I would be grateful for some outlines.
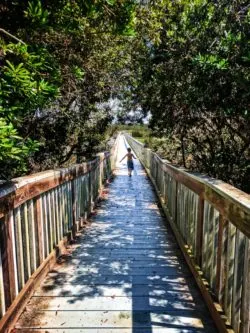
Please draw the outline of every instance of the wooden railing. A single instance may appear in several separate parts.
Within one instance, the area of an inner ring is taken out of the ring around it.
[[[249,333],[250,273],[250,248],[249,244],[250,230],[250,196],[231,186],[220,181],[198,174],[188,172],[182,168],[178,168],[163,160],[157,155],[127,134],[126,136],[127,141],[143,164],[156,188],[166,214],[180,246],[204,297],[220,332],[225,332],[230,330],[227,324],[231,325],[236,333]]]
[[[102,186],[110,176],[115,164],[117,145],[117,140],[111,153],[101,153],[91,162],[75,165],[70,168],[44,172],[20,178],[14,179],[11,183],[0,189],[0,319],[0,332],[7,332],[7,328],[17,313],[21,303],[28,297],[40,275],[48,271],[63,247],[63,244],[74,237],[77,231],[84,223],[100,193]]]

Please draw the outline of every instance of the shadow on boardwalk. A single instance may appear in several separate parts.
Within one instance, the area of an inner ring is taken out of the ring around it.
[[[68,255],[62,257],[60,261],[48,275],[45,281],[36,291],[18,322],[15,330],[22,332],[55,332],[150,333],[166,332],[170,333],[217,332],[192,277],[176,244],[175,239],[158,206],[156,198],[150,183],[138,161],[136,161],[136,174],[131,178],[127,178],[125,166],[120,167],[114,180],[108,189],[107,199],[102,201],[92,219],[92,223],[87,227],[84,233],[80,234]],[[125,150],[122,145],[121,153]]]

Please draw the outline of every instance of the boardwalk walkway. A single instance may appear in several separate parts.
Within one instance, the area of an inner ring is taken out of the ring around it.
[[[121,333],[194,333],[217,332],[192,277],[176,244],[174,237],[165,222],[157,205],[157,200],[150,183],[138,161],[136,161],[136,171],[134,177],[128,178],[125,163],[118,168],[117,175],[108,189],[107,200],[102,202],[93,221],[79,237],[72,253],[68,256],[49,273],[46,279],[34,295],[16,325],[16,332],[48,332]],[[121,141],[120,148],[121,156],[125,151],[124,142]]]

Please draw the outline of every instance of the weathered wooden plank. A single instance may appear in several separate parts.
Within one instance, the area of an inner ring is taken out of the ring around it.
[[[188,268],[180,264],[175,266],[173,265],[169,265],[166,267],[162,267],[158,266],[154,267],[140,267],[136,266],[131,268],[127,267],[119,267],[109,268],[101,267],[97,266],[91,267],[86,266],[82,267],[74,265],[68,265],[63,268],[61,268],[59,274],[63,275],[64,274],[66,278],[75,277],[85,277],[83,276],[91,274],[93,278],[100,274],[100,267],[101,269],[101,274],[104,276],[108,274],[114,276],[114,280],[116,277],[116,275],[131,275],[135,276],[137,275],[160,276],[166,274],[166,275],[183,276],[190,275]],[[50,273],[53,274],[55,273]]]
[[[201,266],[202,258],[203,237],[203,231],[204,213],[204,201],[200,196],[199,198],[197,210],[197,219],[196,238],[196,248],[195,253],[196,261],[199,266]]]
[[[21,178],[16,181],[16,186],[9,191],[0,192],[0,204],[3,209],[0,213],[8,218],[6,233],[1,233],[5,238],[5,243],[1,240],[1,248],[4,249],[4,256],[0,255],[4,260],[4,264],[7,268],[3,270],[6,277],[1,279],[0,284],[4,282],[5,286],[8,290],[8,306],[12,304],[0,322],[0,331],[5,331],[11,321],[18,313],[18,308],[28,296],[34,285],[33,279],[37,279],[36,273],[43,268],[44,258],[50,258],[52,249],[56,246],[60,239],[58,227],[58,219],[60,211],[57,205],[58,197],[58,193],[57,189],[45,187],[52,184],[45,183],[52,174],[56,184],[57,179],[59,176],[59,184],[65,184],[65,212],[67,209],[68,217],[65,221],[68,230],[72,225],[72,197],[71,188],[69,180],[76,178],[76,175],[80,176],[82,171],[86,174],[91,172],[98,173],[99,168],[98,163],[102,163],[102,158],[110,158],[107,154],[91,163],[87,163],[85,171],[78,167],[60,172],[52,172],[49,176],[44,174]],[[0,293],[0,317],[5,310],[6,298],[6,293]],[[14,207],[18,207],[15,211],[15,217],[9,220],[9,214],[5,213]],[[35,190],[39,188],[39,184],[43,184],[43,199]],[[32,275],[40,263],[42,263],[37,272]],[[19,290],[21,291],[13,303],[13,301]],[[35,195],[37,197],[35,201],[31,200]],[[99,187],[97,183],[96,190],[98,192]],[[13,191],[15,191],[15,196],[11,196]],[[100,180],[96,175],[96,180]],[[1,204],[5,199],[5,204]],[[41,245],[39,250],[39,241]]]
[[[30,263],[30,269],[32,275],[35,271],[37,267],[37,235],[34,222],[34,204],[33,200],[29,200],[27,204],[27,213],[28,221],[29,239],[29,243]]]
[[[171,234],[171,236],[155,235],[151,232],[150,233],[134,234],[134,233],[129,236],[125,237],[124,242],[128,243],[129,242],[137,243],[138,244],[142,243],[146,241],[152,240],[152,244],[159,244],[163,243],[165,246],[164,242],[173,241],[174,238]],[[117,234],[110,232],[109,239],[107,235],[99,234],[95,233],[90,235],[86,234],[82,237],[83,240],[88,241],[92,240],[94,242],[109,240],[109,241],[113,242],[120,239],[120,234]],[[129,232],[130,229],[124,229]]]
[[[63,219],[63,234],[66,235],[69,229],[68,226],[68,222],[67,207],[66,190],[66,184],[62,185],[62,203]]]
[[[172,247],[171,245],[166,243],[158,244],[158,242],[157,242],[154,244],[149,244],[132,242],[130,243],[125,241],[121,243],[118,242],[118,241],[113,244],[111,243],[101,246],[95,247],[95,250],[100,252],[106,249],[114,250],[117,249],[138,250],[137,249],[153,250],[158,249],[164,248],[162,249],[171,249]],[[81,249],[84,251],[88,249],[89,249],[90,246],[87,244],[81,244]],[[94,243],[93,246],[91,247],[94,247]]]
[[[223,276],[222,272],[223,258],[223,236],[225,221],[221,215],[219,217],[219,223],[218,236],[217,241],[218,239],[217,248],[217,256],[216,254],[217,259],[216,268],[216,277],[215,288],[217,295],[221,295],[220,294],[222,287],[223,279],[222,281]]]
[[[4,302],[5,308],[8,308],[14,299],[16,295],[17,289],[16,291],[17,284],[16,277],[15,254],[13,247],[15,243],[13,237],[14,236],[13,231],[13,213],[12,211],[7,215],[6,215],[4,219],[0,220],[0,229],[1,235],[0,233],[1,238],[0,242],[1,248],[0,246],[1,254],[1,266],[2,276],[3,280],[2,281],[3,285],[2,296],[4,295]]]
[[[77,235],[76,234],[76,229],[77,211],[77,188],[78,190],[77,184],[77,180],[75,179],[71,181],[71,189],[72,193],[71,197],[72,203],[71,201],[72,209],[72,218],[73,236]]]
[[[250,298],[249,294],[250,286],[250,243],[249,239],[246,239],[244,258],[243,280],[244,282],[242,288],[242,298],[240,316],[240,333],[249,333],[250,329]]]
[[[82,179],[82,198],[83,198],[81,203],[82,207],[82,211],[81,214],[84,219],[84,216],[87,211],[87,202],[88,198],[86,186],[87,186],[86,183],[86,176],[83,176]]]
[[[73,225],[73,219],[72,202],[72,182],[68,182],[67,184],[66,182],[66,193],[67,201],[68,217],[68,228],[70,231]]]
[[[79,221],[81,214],[81,209],[82,203],[81,205],[82,198],[82,194],[81,181],[81,177],[77,178],[75,182],[76,182],[76,221]]]
[[[62,184],[82,175],[84,175],[96,169],[96,168],[101,161],[100,159],[94,161],[75,166],[67,169],[62,169],[58,171],[48,171],[41,173],[23,177],[17,178],[15,180],[16,186],[11,185],[7,190],[3,189],[0,194],[0,218],[4,216],[10,209],[10,207],[16,208],[25,202]],[[109,152],[101,157],[107,159],[110,157]]]
[[[247,236],[250,237],[250,196],[247,194],[221,181],[215,180],[200,174],[190,172],[187,170],[171,165],[171,163],[166,163],[162,166],[166,172],[175,179],[178,183],[183,184],[209,202],[216,208],[225,219],[229,220]],[[127,136],[133,147],[134,143],[140,149],[135,149],[140,155],[144,147],[135,143],[135,140],[128,136]],[[150,169],[153,178],[155,179],[154,170]],[[162,160],[157,156],[158,161],[162,164]],[[151,160],[155,160],[156,156]]]
[[[23,242],[22,231],[21,222],[22,224],[21,215],[21,211],[19,206],[15,211],[14,214],[15,235],[16,247],[17,265],[18,285],[18,291],[20,291],[23,287],[25,283],[24,264]]]
[[[35,223],[37,230],[37,238],[38,258],[37,267],[42,263],[45,257],[44,248],[44,223],[42,211],[42,197],[37,197],[34,204],[35,213],[34,211],[34,217]]]
[[[179,276],[157,275],[159,276],[151,275],[136,275],[138,276],[130,275],[115,275],[117,276],[107,274],[98,276],[82,276],[76,278],[74,277],[66,278],[64,274],[56,273],[51,272],[47,278],[44,282],[43,286],[49,286],[52,290],[51,286],[56,283],[58,286],[67,285],[69,284],[73,286],[78,285],[87,285],[91,286],[100,285],[124,285],[125,288],[127,283],[132,283],[135,285],[152,285],[165,285],[169,283],[169,281],[176,281],[176,283],[187,283],[188,286],[193,285],[191,278],[191,274],[184,276]]]
[[[105,265],[105,262],[111,262],[116,260],[120,262],[127,261],[134,264],[134,265],[138,264],[136,263],[142,261],[147,265],[151,265],[156,264],[176,262],[176,260],[184,261],[183,260],[183,259],[180,252],[178,250],[178,252],[174,250],[171,253],[170,251],[166,254],[150,255],[144,254],[130,253],[126,253],[124,250],[124,253],[113,253],[113,251],[112,251],[108,253],[104,253],[100,256],[99,254],[95,253],[85,253],[81,256],[80,263],[87,263],[88,261],[101,259]]]
[[[204,273],[205,278],[209,281],[211,287],[215,292],[216,286],[216,267],[217,263],[216,261],[217,253],[216,255],[217,242],[219,222],[219,212],[205,200],[204,211],[204,216],[203,239],[203,244],[202,265],[202,269]]]
[[[199,306],[193,301],[193,296],[189,293],[182,292],[182,297],[178,298],[178,294],[168,295],[167,299],[162,297],[146,295],[142,296],[118,296],[115,294],[108,296],[84,296],[80,294],[72,296],[68,296],[66,290],[64,290],[65,296],[60,296],[60,293],[57,297],[45,296],[38,296],[32,297],[26,309],[26,310],[31,312],[33,308],[39,306],[39,310],[44,311],[57,311],[58,309],[61,311],[129,311],[133,308],[133,311],[150,311],[154,312],[167,311],[174,311],[183,310],[190,311],[194,310],[199,311],[207,311],[204,303]]]
[[[6,309],[5,302],[5,297],[4,286],[3,273],[3,269],[1,255],[1,250],[0,252],[0,316],[2,317],[4,314]]]
[[[202,270],[204,273],[206,278],[208,279],[209,277],[209,271],[208,267],[209,261],[208,263],[208,258],[211,258],[211,247],[209,247],[209,241],[208,243],[209,233],[210,235],[209,229],[208,212],[209,206],[207,202],[204,202],[204,216],[203,223],[202,250],[202,259],[201,266]]]
[[[238,229],[236,233],[235,245],[235,249],[234,270],[233,295],[232,296],[232,325],[235,331],[235,332],[239,332],[240,326],[240,317],[242,297],[242,289],[244,281],[243,282],[244,262],[245,248],[246,242],[246,238]]]
[[[53,238],[53,248],[55,248],[58,243],[57,237],[56,220],[56,214],[55,197],[55,190],[54,188],[51,192],[50,203],[51,201],[51,216],[52,226],[53,234],[52,232]]]
[[[49,225],[48,216],[48,207],[47,198],[47,194],[43,194],[42,197],[43,201],[42,199],[43,222],[43,226],[44,244],[44,249],[45,257],[47,257],[48,256],[50,252],[50,247],[49,249],[50,244],[49,239],[49,230],[48,223]]]
[[[226,314],[229,320],[230,323],[232,319],[232,308],[233,286],[234,282],[235,264],[235,248],[236,232],[236,228],[233,224],[229,223],[228,227],[227,252],[227,263],[226,267],[227,273],[227,278],[225,286],[225,304],[224,306]]]
[[[58,217],[58,227],[59,239],[62,239],[64,235],[64,219],[63,196],[63,189],[61,185],[58,189],[58,198],[57,196],[58,212],[59,216]]]
[[[232,223],[242,232],[250,239],[250,208],[247,209],[242,207],[237,203],[234,202],[226,197],[222,193],[218,193],[214,190],[208,186],[206,186],[205,193],[205,199],[209,201],[220,213],[224,218],[228,220]]]
[[[1,297],[3,294],[4,298],[4,311],[9,306],[11,302],[10,285],[10,281],[8,265],[8,253],[7,248],[8,230],[6,230],[6,220],[7,218],[3,219],[0,219],[0,244],[1,260],[1,264],[2,278],[3,278],[2,282],[3,286],[3,290],[1,290]]]
[[[218,249],[219,221],[219,216],[220,218],[219,212],[215,209],[213,209],[213,216],[210,220],[211,225],[213,223],[212,244],[212,262],[210,274],[211,277],[210,282],[210,283],[211,288],[215,294],[216,292],[216,287],[217,279],[216,275],[217,271],[217,264],[218,262],[217,257],[218,253],[217,249]]]
[[[228,278],[227,260],[228,244],[228,236],[229,226],[228,228],[229,223],[228,221],[223,219],[222,221],[223,223],[222,245],[221,262],[221,266],[220,277],[218,277],[218,278],[220,282],[218,288],[219,286],[218,293],[218,299],[220,303],[224,307],[226,303],[226,292],[227,294],[226,286],[226,282]]]
[[[22,311],[25,307],[35,287],[38,286],[41,281],[45,276],[50,269],[55,263],[56,259],[56,251],[53,251],[43,262],[40,266],[28,281],[19,293],[14,301],[8,309],[3,317],[0,321],[0,332],[7,332],[12,329],[17,319],[20,315]],[[63,240],[57,245],[61,248],[64,248],[64,243],[67,240]]]
[[[23,251],[24,261],[23,259],[24,267],[24,271],[25,281],[26,283],[31,275],[31,271],[30,252],[30,236],[28,218],[28,203],[26,202],[20,207],[21,209],[21,227],[23,235]]]
[[[54,210],[55,218],[55,227],[56,241],[56,245],[62,239],[63,235],[61,235],[60,230],[60,226],[61,222],[60,217],[59,202],[59,188],[55,188],[54,191],[54,206],[55,212]]]
[[[48,246],[49,250],[48,255],[53,250],[54,246],[54,235],[53,224],[52,217],[51,200],[51,191],[49,191],[49,192],[45,194],[47,209],[46,214],[47,212],[47,219],[46,217],[47,222],[48,234]]]
[[[150,324],[149,326],[141,328],[122,328],[122,333],[166,333],[166,328],[164,327],[158,327],[154,325]],[[79,332],[84,333],[117,333],[117,328],[101,328],[101,332],[100,332],[100,328],[93,328],[89,327],[85,329],[81,328],[82,329],[67,328],[67,333],[74,333]],[[47,333],[58,333],[63,332],[66,330],[63,328],[46,328],[45,330],[38,328],[39,329],[33,328],[25,328],[27,329],[19,328],[21,329],[15,328],[16,332],[28,333],[32,332]],[[206,329],[207,328],[203,328],[197,329],[199,328],[185,328],[184,333],[211,333],[211,332],[210,328]],[[180,329],[179,328],[175,328],[169,327],[171,328],[167,328],[167,332],[170,333],[180,333]]]
[[[223,318],[218,314],[218,310],[219,304],[215,304],[212,297],[210,292],[210,295],[207,288],[207,284],[200,276],[201,272],[197,272],[197,267],[190,256],[190,251],[186,246],[182,236],[181,236],[179,231],[176,227],[175,220],[170,218],[168,212],[165,208],[163,202],[162,204],[164,211],[168,217],[178,242],[181,246],[184,255],[186,259],[188,264],[191,269],[205,299],[209,307],[211,313],[215,321],[217,326],[221,332],[226,332],[228,331]],[[211,264],[208,263],[207,268],[212,268],[212,273],[214,268],[215,256],[213,256],[212,261],[209,256]],[[150,178],[155,187],[155,181],[153,175],[149,173]],[[216,243],[216,238],[212,237]],[[208,245],[209,243],[209,233],[208,236]],[[210,269],[208,271],[211,275]],[[210,226],[207,224],[208,228]],[[179,187],[179,183],[178,185],[177,187]],[[204,248],[204,243],[203,246]]]
[[[141,169],[136,176],[127,182],[125,167],[121,172],[124,177],[116,177],[111,186],[113,196],[127,195],[127,200],[123,205],[120,198],[121,209],[117,212],[113,206],[104,206],[98,209],[97,215],[102,219],[91,224],[85,230],[86,236],[79,237],[74,246],[75,248],[70,257],[62,258],[62,262],[54,267],[39,290],[44,293],[42,297],[32,298],[37,304],[30,304],[28,310],[22,316],[16,328],[21,327],[24,331],[26,326],[34,330],[34,323],[40,330],[44,329],[59,328],[68,331],[73,327],[78,332],[83,328],[101,330],[108,327],[111,333],[114,327],[123,331],[125,326],[135,332],[137,328],[142,328],[144,333],[153,327],[163,327],[168,330],[176,329],[185,331],[189,328],[195,331],[212,332],[216,331],[197,290],[191,277],[190,271],[186,269],[178,249],[175,256],[172,256],[177,247],[173,244],[174,238],[168,227],[164,229],[164,221],[161,213],[155,206],[151,207],[142,200],[150,200],[154,198],[152,190]],[[87,178],[89,186],[91,180],[98,179],[100,172],[97,167]],[[93,186],[88,188],[88,192],[93,200],[98,193],[97,188]],[[166,237],[162,237],[159,233],[170,234]],[[98,234],[90,232],[94,230],[98,230]],[[141,168],[138,163],[136,167]]]
[[[92,177],[90,172],[87,176],[87,187],[88,191],[87,189],[88,197],[88,206],[87,204],[88,209],[88,213],[89,215],[92,211],[93,201],[92,192],[91,179]]]
[[[115,257],[120,255],[124,256],[125,255],[131,256],[130,255],[146,256],[149,258],[155,258],[167,255],[179,254],[180,252],[179,248],[176,246],[171,247],[171,246],[168,248],[155,248],[151,249],[145,248],[138,248],[134,249],[130,248],[131,249],[123,248],[110,248],[102,249],[101,255],[104,256],[108,256],[110,255]],[[94,256],[94,254],[100,254],[100,248],[96,247],[90,247],[84,251],[82,251],[81,246],[81,245],[76,249],[76,253],[81,253],[81,257],[90,256]]]
[[[190,177],[189,174],[190,173],[182,173],[184,172],[177,170],[179,169],[168,164],[164,164],[163,166],[163,170],[164,170],[178,182],[184,185],[194,192],[199,195],[203,195],[204,193],[205,188],[204,184],[200,181]]]
[[[14,300],[18,293],[18,277],[17,270],[16,249],[16,242],[15,238],[14,221],[14,211],[12,210],[9,215],[9,219],[7,229],[8,227],[8,247],[7,245],[8,253],[9,273],[10,279],[11,293],[11,297],[12,301]]]
[[[128,257],[111,257],[99,256],[103,264],[98,263],[98,259],[97,255],[93,255],[92,263],[90,257],[77,259],[75,258],[69,258],[71,259],[69,264],[77,265],[80,267],[85,266],[83,267],[88,267],[92,268],[97,267],[104,269],[110,269],[110,271],[113,269],[117,269],[121,266],[123,270],[126,269],[132,269],[136,267],[166,267],[170,266],[173,267],[177,267],[181,264],[185,264],[185,260],[180,256],[167,256],[167,258],[160,258],[156,259],[144,257],[139,257],[135,254],[132,259],[128,259]],[[96,263],[94,263],[96,259]]]
[[[167,276],[164,281],[159,281],[159,285],[157,281],[146,281],[137,277],[135,284],[130,276],[130,282],[128,278],[120,283],[113,282],[110,280],[104,281],[107,283],[99,284],[75,284],[69,281],[64,283],[55,284],[52,279],[47,279],[35,292],[33,296],[62,297],[75,297],[79,296],[82,300],[85,297],[109,297],[113,300],[112,296],[119,297],[147,297],[151,292],[151,297],[159,297],[165,299],[169,298],[188,300],[195,300],[199,292],[196,287],[192,277],[185,278],[183,277],[179,277]]]
[[[82,328],[86,327],[101,328],[99,327],[105,328],[114,327],[118,328],[129,327],[149,327],[152,321],[155,326],[165,326],[166,330],[169,327],[175,327],[180,329],[191,328],[203,328],[207,325],[206,318],[199,318],[199,313],[192,311],[183,311],[185,310],[167,312],[165,311],[154,311],[153,313],[145,311],[119,311],[78,311],[70,312],[57,310],[57,315],[55,311],[36,311],[34,317],[34,312],[25,312],[22,317],[22,321],[17,326],[22,325],[23,328],[30,327],[47,327],[51,328],[64,327],[64,329],[75,327]]]

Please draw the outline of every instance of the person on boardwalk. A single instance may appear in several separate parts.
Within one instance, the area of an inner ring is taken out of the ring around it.
[[[131,148],[127,148],[128,153],[122,158],[120,162],[122,162],[127,156],[127,162],[128,172],[128,176],[131,177],[132,173],[132,172],[134,169],[133,159],[137,159],[136,158],[131,152]]]

